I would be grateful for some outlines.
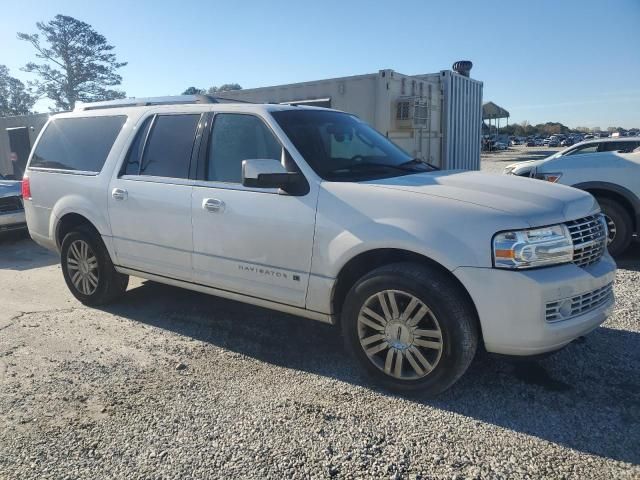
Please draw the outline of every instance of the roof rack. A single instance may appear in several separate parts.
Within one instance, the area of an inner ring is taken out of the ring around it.
[[[207,95],[182,95],[178,96],[151,97],[143,98],[132,98],[104,101],[86,103],[82,102],[78,102],[74,108],[74,112],[83,111],[116,108],[142,106],[151,106],[189,104],[205,104],[228,103],[252,103],[245,101]]]

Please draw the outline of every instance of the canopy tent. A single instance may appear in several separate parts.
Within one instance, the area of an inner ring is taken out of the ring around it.
[[[487,134],[491,134],[492,126],[492,122],[495,127],[495,133],[499,134],[500,123],[500,119],[507,118],[506,124],[508,127],[508,119],[510,116],[509,112],[505,109],[492,102],[488,102],[483,104],[482,110],[483,126],[483,130],[484,132],[486,127]],[[487,125],[485,121],[488,121],[488,125]]]

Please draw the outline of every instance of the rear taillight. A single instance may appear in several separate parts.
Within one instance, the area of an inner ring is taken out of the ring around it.
[[[32,196],[31,197],[30,181],[28,177],[24,175],[22,182],[22,194],[23,200],[31,200]]]

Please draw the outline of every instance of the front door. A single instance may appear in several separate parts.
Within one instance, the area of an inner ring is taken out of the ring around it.
[[[109,212],[115,252],[118,265],[137,270],[188,281],[192,279],[191,255],[192,249],[191,201],[193,188],[189,179],[190,166],[200,114],[168,114],[150,116],[140,124],[134,141],[116,178],[112,180],[109,191]]]
[[[285,151],[273,133],[260,117],[248,114],[220,113],[215,115],[212,127],[206,139],[209,145],[199,161],[204,164],[198,182],[193,190],[192,211],[194,253],[193,258],[194,281],[213,287],[299,307],[304,307],[310,269],[318,188],[312,185],[308,194],[300,196],[290,196],[273,189],[244,188],[241,184],[241,162],[246,159],[278,159],[287,164]]]

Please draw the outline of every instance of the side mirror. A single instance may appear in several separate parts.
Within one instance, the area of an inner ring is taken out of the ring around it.
[[[294,195],[304,178],[300,173],[292,172],[288,172],[282,164],[278,160],[272,159],[251,159],[242,161],[242,182],[243,186],[254,188],[279,188]]]

